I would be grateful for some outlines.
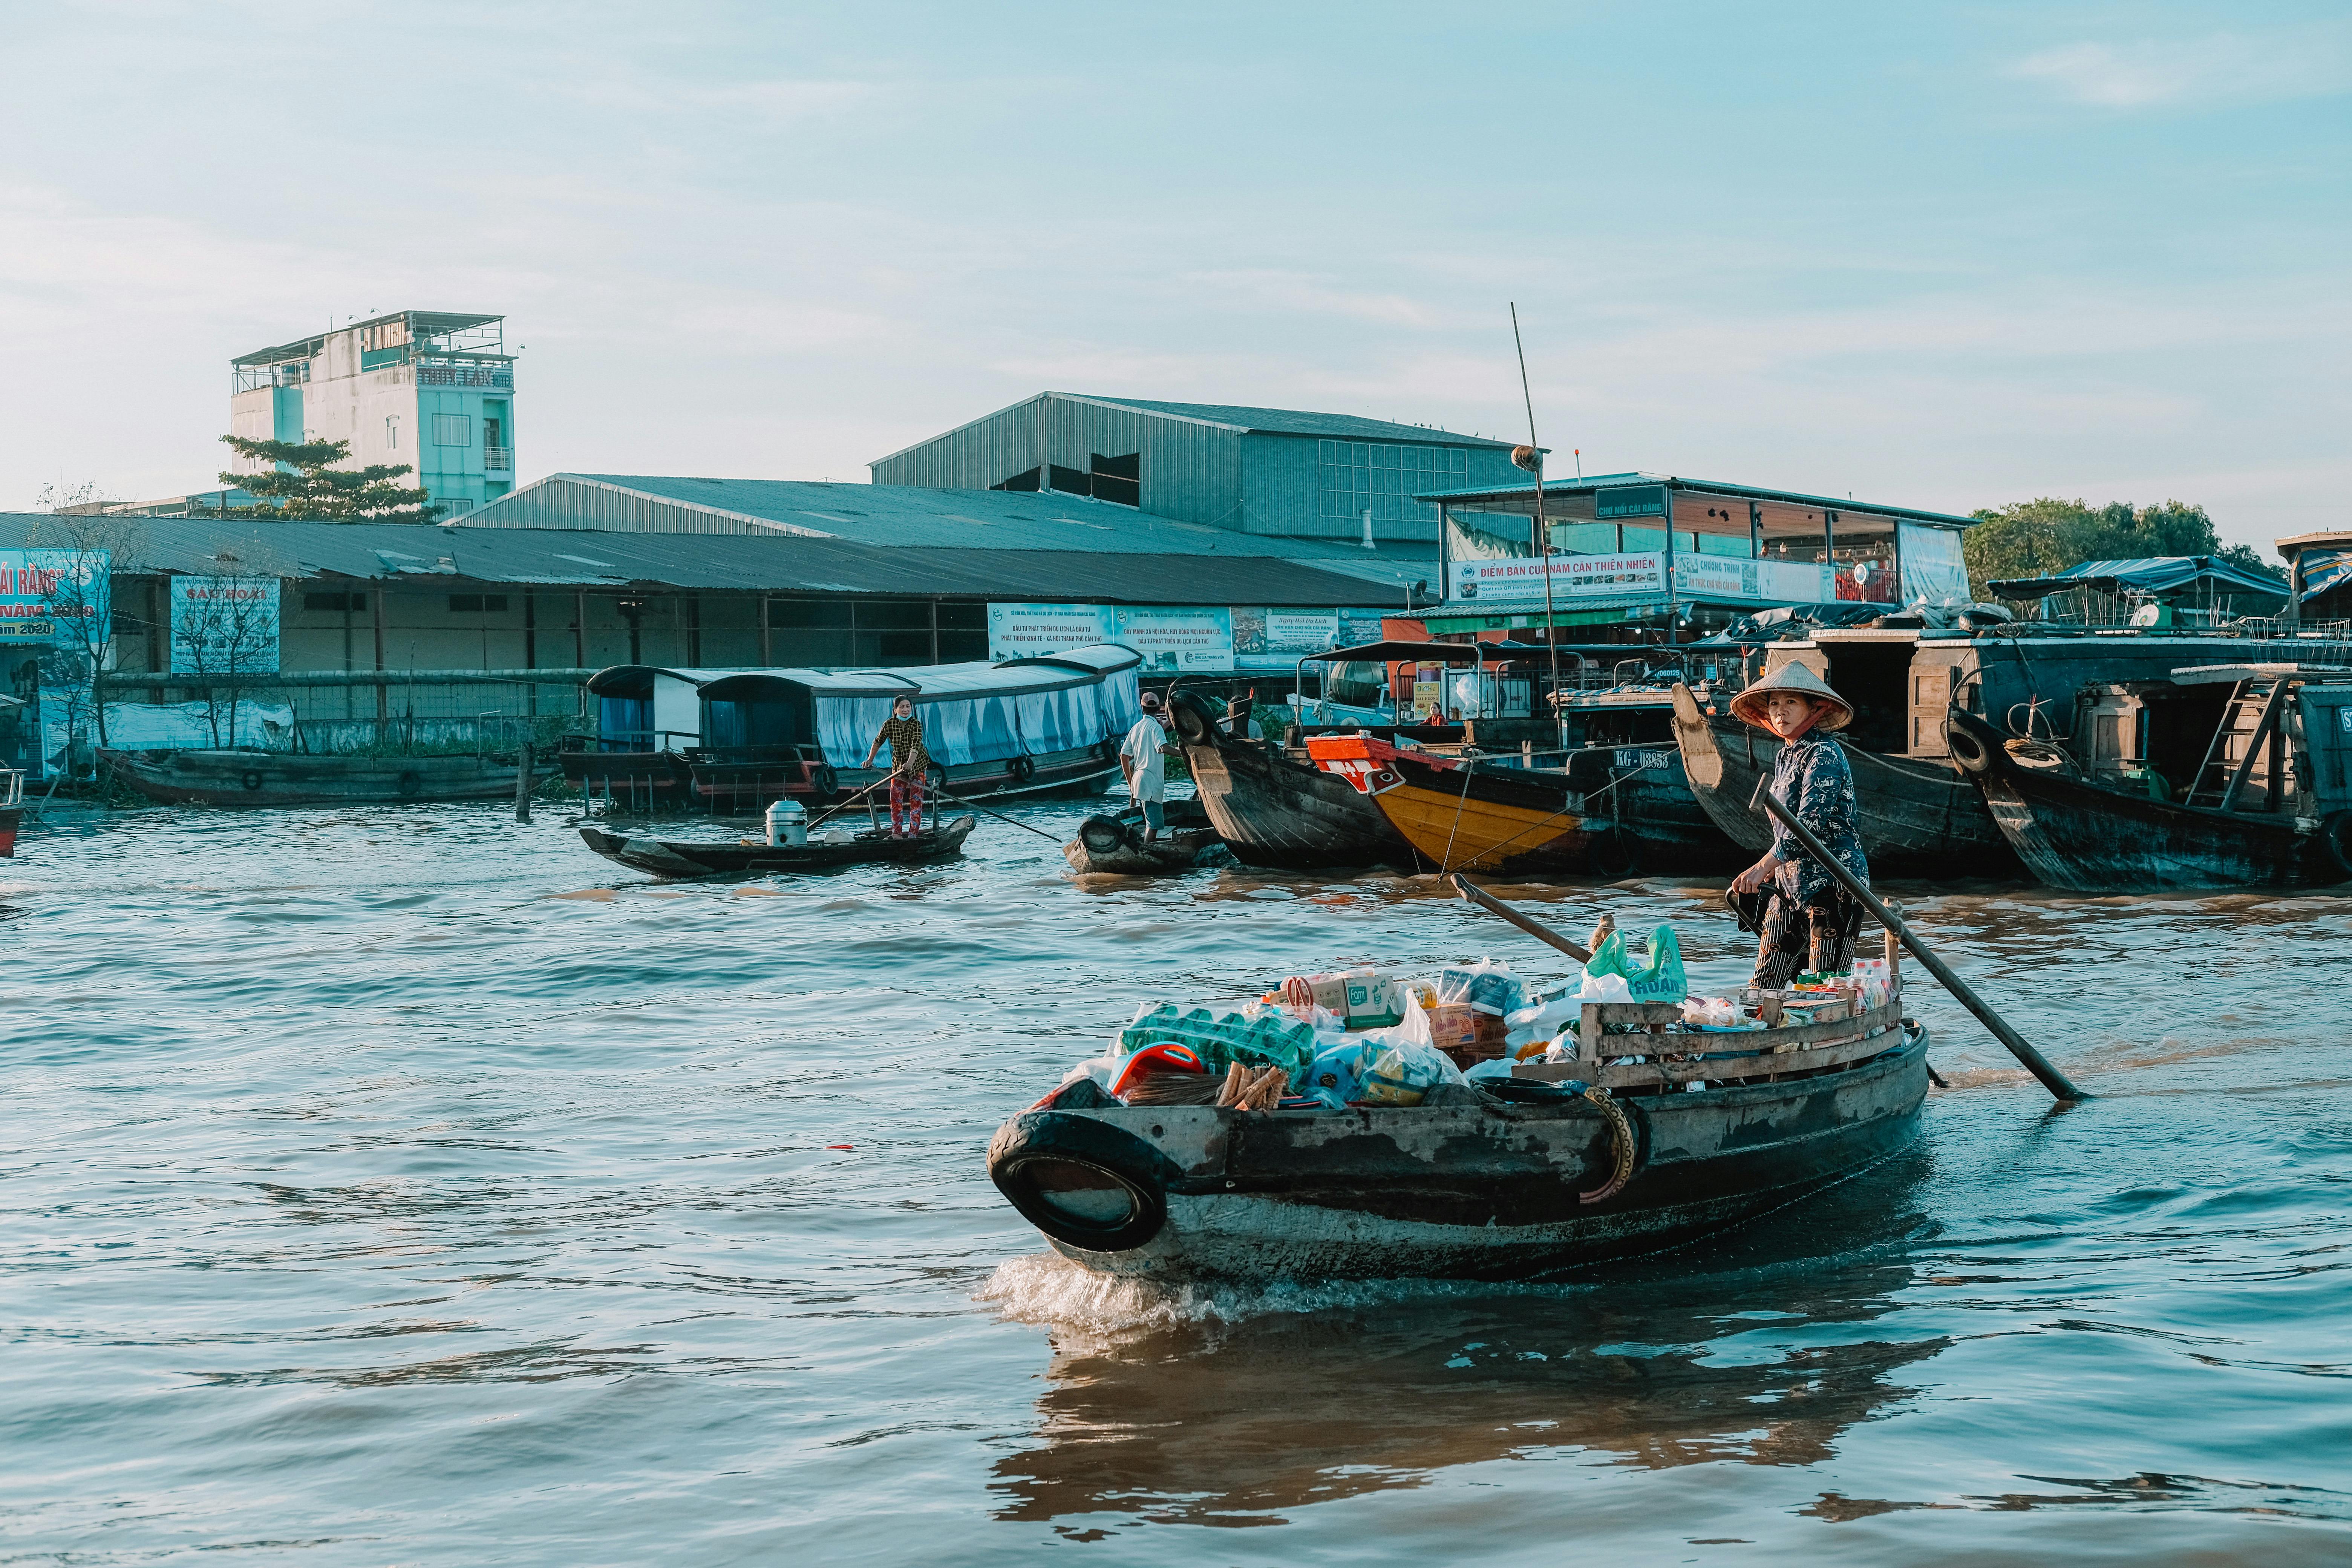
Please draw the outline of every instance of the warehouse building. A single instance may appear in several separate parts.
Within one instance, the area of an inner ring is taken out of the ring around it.
[[[1512,442],[1346,415],[1046,392],[876,460],[870,467],[875,486],[1058,493],[1131,507],[1177,521],[1247,534],[1357,541],[1429,547],[1437,540],[1438,515],[1419,492],[1508,483]]]
[[[96,703],[105,703],[111,745],[212,743],[194,731],[216,720],[221,689],[244,689],[319,750],[499,718],[561,731],[582,717],[582,683],[598,668],[623,663],[707,668],[884,668],[1014,657],[1088,641],[1121,641],[1145,654],[1149,674],[1289,673],[1299,655],[1377,632],[1390,588],[1267,542],[1072,521],[1002,519],[1010,547],[922,542],[986,536],[992,523],[923,524],[919,510],[877,521],[866,540],[806,529],[694,534],[489,526],[290,522],[262,518],[0,515],[0,689],[19,700],[0,713],[0,752],[37,771],[74,737],[100,740]],[[1038,502],[983,495],[980,510]]]

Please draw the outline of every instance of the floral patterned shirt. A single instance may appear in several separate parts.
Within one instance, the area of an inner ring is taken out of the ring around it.
[[[1850,767],[1841,747],[1831,735],[1811,731],[1781,745],[1767,787],[1786,805],[1834,857],[1868,887],[1869,876],[1866,860],[1858,838],[1856,794]],[[1828,870],[1801,847],[1785,827],[1774,818],[1771,853],[1785,863],[1775,875],[1779,890],[1794,903],[1805,904],[1833,881]]]

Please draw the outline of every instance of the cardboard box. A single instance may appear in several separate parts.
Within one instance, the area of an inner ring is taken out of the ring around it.
[[[1429,1011],[1433,1042],[1442,1052],[1468,1054],[1475,1060],[1493,1059],[1503,1056],[1507,1029],[1501,1016],[1478,1011],[1465,1003],[1441,1004]]]
[[[1345,980],[1345,1024],[1349,1030],[1387,1027],[1402,1020],[1402,983],[1386,975],[1350,976]]]

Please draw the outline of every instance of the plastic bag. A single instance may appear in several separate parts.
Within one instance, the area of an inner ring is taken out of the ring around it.
[[[1580,1012],[1580,999],[1572,995],[1565,995],[1547,1002],[1531,1004],[1509,1014],[1506,1020],[1514,1031],[1533,1030],[1538,1034],[1555,1033],[1562,1026],[1577,1018]]]
[[[1636,964],[1628,953],[1622,932],[1612,932],[1585,966],[1588,991],[1596,978],[1622,975],[1632,1001],[1644,1003],[1680,1002],[1687,995],[1687,985],[1677,939],[1670,926],[1660,925],[1651,937],[1645,963]],[[1582,995],[1583,1000],[1606,1000],[1611,998]]]
[[[1507,963],[1483,958],[1474,963],[1449,965],[1439,975],[1437,1000],[1441,1003],[1466,1003],[1481,1011],[1507,1015],[1525,1006],[1524,984],[1511,972]]]
[[[1443,1082],[1465,1083],[1459,1068],[1432,1046],[1400,1043],[1383,1049],[1360,1073],[1359,1104],[1384,1106],[1418,1106],[1426,1091]]]

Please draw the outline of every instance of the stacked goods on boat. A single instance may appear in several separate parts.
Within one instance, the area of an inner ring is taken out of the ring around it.
[[[1485,960],[1445,968],[1432,979],[1410,980],[1374,966],[1290,977],[1255,999],[1185,1007],[1164,1003],[1143,1006],[1102,1057],[1081,1063],[1039,1105],[1076,1110],[1111,1105],[1201,1105],[1248,1110],[1335,1110],[1359,1105],[1420,1106],[1438,1086],[1465,1084],[1464,1068],[1502,1058],[1510,1036],[1507,1016],[1520,1012],[1533,991],[1504,963]]]

